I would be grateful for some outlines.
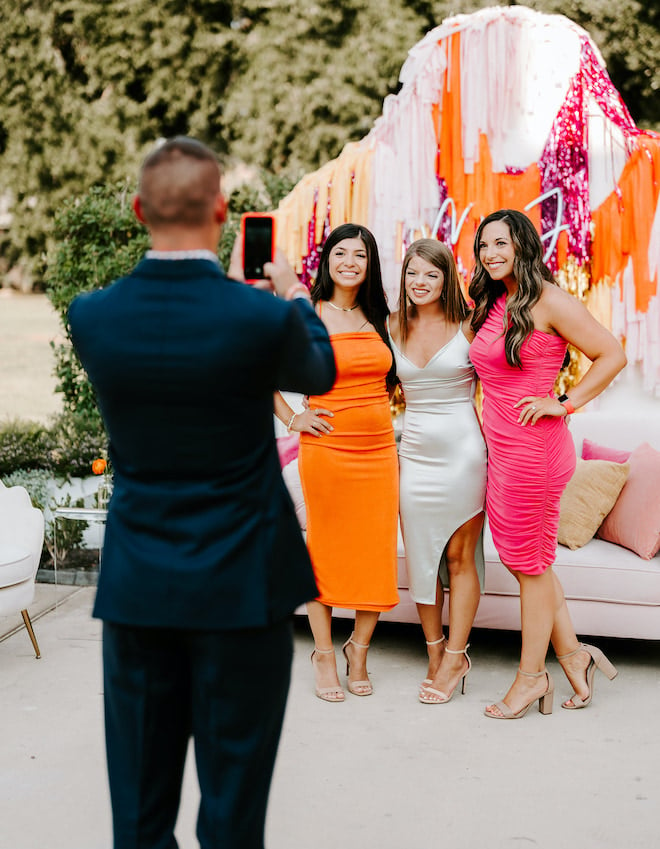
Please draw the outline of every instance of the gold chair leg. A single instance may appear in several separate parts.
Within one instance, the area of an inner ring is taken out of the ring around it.
[[[37,640],[34,632],[29,614],[26,608],[21,612],[24,622],[32,643],[35,653],[36,659],[40,659],[41,656]]]

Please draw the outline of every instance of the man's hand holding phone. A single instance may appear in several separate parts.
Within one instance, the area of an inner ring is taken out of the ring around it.
[[[298,277],[281,250],[276,249],[273,261],[264,263],[263,270],[263,278],[252,283],[255,287],[268,291],[274,292],[281,297],[290,297],[295,287],[296,293],[304,296],[307,291],[305,286],[299,282]],[[232,251],[228,272],[228,277],[247,283],[243,266],[244,249],[243,244],[243,233],[239,232],[237,236]]]

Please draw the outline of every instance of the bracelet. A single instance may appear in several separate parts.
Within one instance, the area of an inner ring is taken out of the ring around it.
[[[567,415],[571,415],[575,413],[575,409],[569,398],[565,393],[557,398],[560,404],[564,406],[567,412]]]
[[[291,300],[296,297],[299,292],[301,296],[302,295],[306,296],[306,300],[310,298],[309,289],[303,284],[299,282],[292,285],[287,291],[285,295],[285,300]]]
[[[298,414],[294,412],[291,417],[286,427],[287,431],[287,432],[291,433],[291,428],[295,419],[297,415]]]

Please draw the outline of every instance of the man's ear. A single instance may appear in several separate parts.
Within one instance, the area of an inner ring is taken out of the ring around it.
[[[135,195],[133,199],[132,206],[134,213],[136,217],[140,223],[145,224],[145,220],[139,196]]]
[[[226,198],[220,192],[216,199],[214,213],[215,219],[217,223],[222,224],[226,221],[228,204]]]

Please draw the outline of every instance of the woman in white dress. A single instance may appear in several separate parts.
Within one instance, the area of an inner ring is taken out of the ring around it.
[[[397,371],[405,397],[406,409],[400,448],[400,512],[411,594],[416,603],[427,645],[429,659],[427,677],[420,687],[419,698],[424,704],[448,703],[461,679],[463,692],[471,663],[467,653],[469,634],[475,617],[483,584],[484,567],[482,541],[486,479],[486,448],[474,405],[475,373],[469,358],[469,346],[472,339],[469,310],[462,293],[453,254],[444,244],[433,239],[421,239],[412,244],[403,260],[399,312],[392,315],[389,328]],[[449,587],[449,631],[446,639],[442,627],[443,587]]]

